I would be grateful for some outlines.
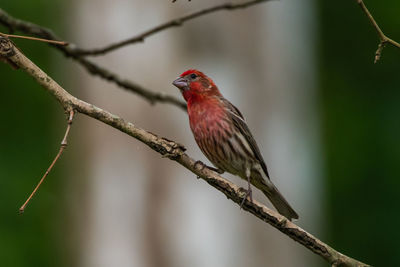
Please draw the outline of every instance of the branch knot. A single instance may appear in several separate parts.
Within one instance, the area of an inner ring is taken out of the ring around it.
[[[166,157],[173,160],[177,159],[182,155],[183,155],[186,150],[186,148],[182,145],[180,144],[163,137],[161,139],[160,137],[159,152],[163,155],[161,156]]]
[[[10,57],[15,55],[14,45],[13,44],[8,38],[4,36],[0,36],[0,56],[6,58]]]

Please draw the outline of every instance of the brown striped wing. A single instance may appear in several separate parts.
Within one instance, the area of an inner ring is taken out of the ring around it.
[[[262,168],[265,173],[269,179],[269,176],[267,168],[267,167],[261,154],[257,144],[250,131],[241,112],[230,102],[224,98],[220,97],[220,101],[222,101],[224,105],[227,109],[231,116],[232,121],[234,125],[240,132],[244,137]]]

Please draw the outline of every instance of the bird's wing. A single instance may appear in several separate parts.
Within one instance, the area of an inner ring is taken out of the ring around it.
[[[229,101],[222,97],[220,97],[220,101],[222,101],[228,112],[231,115],[232,121],[235,126],[240,132],[244,137],[250,147],[256,158],[259,162],[263,170],[269,179],[269,176],[267,168],[267,167],[261,154],[257,144],[248,127],[243,116],[239,110],[231,103]]]

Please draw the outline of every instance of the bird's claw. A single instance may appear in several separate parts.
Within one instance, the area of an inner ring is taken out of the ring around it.
[[[206,166],[204,163],[199,160],[197,160],[194,164],[194,168],[197,169],[200,164],[199,170],[203,170]]]
[[[213,171],[218,173],[219,174],[223,174],[225,171],[218,168],[215,168],[213,167],[208,166],[206,167]]]
[[[197,160],[194,164],[194,168],[198,169],[198,165],[200,165],[199,170],[204,170],[204,168],[207,168],[211,170],[220,174],[223,174],[224,172],[224,170],[223,170],[209,166],[208,166],[201,161],[199,160]]]
[[[220,174],[223,174],[225,171],[221,169],[217,168],[215,171]]]
[[[246,189],[246,194],[244,196],[242,201],[240,205],[240,209],[242,209],[245,202],[248,197],[249,197],[251,203],[252,202],[253,202],[252,194],[252,190],[250,186],[249,186],[247,190]]]

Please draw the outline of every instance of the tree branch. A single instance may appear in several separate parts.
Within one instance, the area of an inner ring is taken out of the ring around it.
[[[95,56],[105,54],[112,51],[127,45],[133,44],[139,42],[143,42],[145,38],[169,28],[175,27],[182,26],[185,22],[207,14],[212,13],[223,10],[232,10],[246,8],[259,3],[266,2],[272,0],[252,0],[247,2],[241,3],[227,3],[218,5],[195,12],[170,21],[150,29],[138,35],[119,42],[113,43],[102,48],[87,49],[83,49],[75,48],[74,52],[79,55],[88,55]]]
[[[131,81],[123,79],[116,74],[86,59],[79,56],[75,51],[75,45],[71,44],[67,47],[63,46],[53,45],[52,46],[63,52],[68,57],[70,57],[83,66],[87,71],[93,75],[114,83],[120,87],[141,96],[151,104],[160,103],[166,103],[174,105],[186,111],[186,103],[176,97],[168,95],[164,93],[154,92]],[[12,30],[16,30],[42,38],[50,40],[62,41],[51,30],[26,21],[20,20],[13,17],[0,8],[0,24],[1,24]]]
[[[86,69],[90,73],[93,75],[114,83],[120,87],[141,96],[142,97],[152,104],[159,103],[166,103],[174,105],[186,111],[186,103],[179,99],[173,96],[158,92],[154,92],[131,81],[120,78],[117,74],[86,59],[80,56],[91,50],[85,50],[79,48],[75,45],[71,43],[67,47],[56,45],[53,46],[64,53],[68,57],[70,57],[76,61]],[[147,31],[138,36],[129,39],[124,41],[120,44],[112,44],[113,48],[105,48],[110,51],[128,44],[144,40],[144,38],[168,28],[182,25],[186,21],[207,14],[224,9],[229,10],[244,8],[256,4],[271,0],[251,0],[251,1],[236,4],[228,3],[202,10],[174,20],[161,25]],[[17,19],[13,17],[0,8],[0,23],[12,31],[18,30],[27,34],[31,34],[44,39],[62,41],[51,30],[32,23]]]
[[[20,207],[19,212],[22,213],[24,212],[27,205],[36,193],[39,188],[53,167],[60,157],[63,152],[67,146],[67,140],[74,116],[74,112],[72,109],[69,111],[69,115],[67,123],[67,128],[63,139],[61,143],[59,151],[51,164],[41,179],[28,198],[22,206]]]
[[[383,49],[386,44],[389,44],[395,47],[400,48],[400,43],[397,42],[386,36],[380,28],[379,26],[365,5],[363,1],[364,0],[356,0],[357,2],[360,6],[362,10],[370,21],[372,25],[375,29],[380,40],[377,51],[376,50],[375,56],[374,63],[378,63],[377,62],[381,57]]]
[[[11,62],[22,69],[35,79],[47,91],[59,102],[66,112],[73,110],[79,112],[111,126],[139,140],[163,156],[175,161],[195,174],[217,189],[239,206],[246,194],[245,190],[230,182],[213,171],[196,163],[197,162],[184,152],[185,148],[181,145],[173,141],[158,136],[132,124],[119,117],[89,103],[83,101],[71,95],[23,54],[8,38],[0,36],[0,57],[6,58],[7,62]],[[246,199],[242,207],[245,210],[263,221],[268,223],[292,239],[298,242],[327,261],[333,266],[345,266],[352,267],[369,266],[365,264],[342,254],[318,239],[276,212],[271,210],[262,204],[256,201],[250,201]]]

